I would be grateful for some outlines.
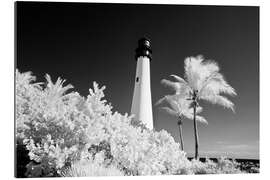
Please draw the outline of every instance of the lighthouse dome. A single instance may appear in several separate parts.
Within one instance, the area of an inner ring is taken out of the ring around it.
[[[152,57],[152,54],[151,43],[149,39],[145,37],[144,37],[138,40],[138,46],[135,51],[136,53],[135,57],[137,61],[137,58],[141,56],[145,56],[149,58],[151,61]]]

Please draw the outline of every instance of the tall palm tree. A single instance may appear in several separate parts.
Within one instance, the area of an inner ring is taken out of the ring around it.
[[[178,118],[178,120],[177,124],[179,128],[179,130],[181,149],[183,152],[184,148],[184,144],[182,132],[183,120],[185,118],[189,119],[193,119],[193,112],[191,107],[190,106],[191,102],[190,100],[186,100],[185,98],[178,95],[167,95],[160,99],[159,99],[155,105],[159,105],[165,102],[166,103],[170,106],[164,106],[159,109],[165,110],[168,114],[169,114],[177,118]],[[197,121],[207,124],[207,122],[204,117],[200,116],[197,116]],[[202,112],[202,108],[200,107],[199,107],[196,112],[197,114],[201,112]]]
[[[234,112],[234,104],[230,100],[226,98],[223,94],[236,95],[235,91],[226,81],[223,76],[219,71],[219,67],[217,63],[213,61],[205,60],[202,55],[196,57],[189,57],[185,59],[184,63],[184,67],[185,71],[184,78],[182,78],[176,75],[170,75],[177,81],[173,82],[165,79],[162,80],[162,83],[174,89],[176,93],[182,96],[187,97],[187,99],[192,101],[193,113],[194,136],[195,138],[195,159],[199,158],[198,157],[198,143],[199,145],[198,134],[196,117],[196,113],[198,106],[198,101],[203,100],[207,101],[213,104],[217,104],[230,109]]]

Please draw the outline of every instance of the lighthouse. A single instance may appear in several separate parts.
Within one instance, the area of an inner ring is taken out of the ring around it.
[[[133,97],[132,101],[131,114],[135,115],[133,120],[136,122],[141,122],[146,125],[147,128],[152,130],[153,128],[153,121],[152,106],[151,93],[150,72],[150,62],[152,59],[152,52],[151,47],[150,40],[146,38],[141,38],[138,42],[138,46],[136,50],[135,58],[137,62],[136,68],[136,72],[134,90]]]

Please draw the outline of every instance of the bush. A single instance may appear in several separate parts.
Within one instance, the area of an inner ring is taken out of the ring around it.
[[[229,159],[225,157],[220,157],[222,158],[219,158],[217,163],[218,173],[224,174],[241,173],[240,169],[239,168],[239,163],[238,163],[234,160],[229,160]]]
[[[192,159],[191,163],[192,163],[191,167],[191,171],[195,173],[196,174],[233,174],[242,173],[239,168],[239,164],[234,160],[229,160],[229,159],[225,157],[222,157],[218,159],[217,163],[216,163],[211,160],[207,158],[205,163],[200,162],[202,161]]]
[[[104,162],[105,157],[104,152],[99,152],[101,153],[96,154],[95,158],[87,159],[81,159],[80,161],[74,162],[72,163],[71,167],[67,168],[66,170],[62,170],[61,172],[61,176],[66,177],[74,177],[93,176],[122,176],[125,174],[122,172],[114,165],[105,166],[106,162]]]
[[[191,164],[187,159],[184,152],[179,150],[179,144],[175,142],[172,136],[163,130],[159,132],[147,130],[143,124],[133,125],[132,116],[122,115],[117,112],[112,112],[112,106],[104,99],[104,94],[105,86],[99,88],[97,83],[93,82],[93,89],[89,89],[89,95],[85,98],[81,96],[76,92],[71,92],[67,93],[72,87],[71,85],[63,86],[65,80],[58,78],[54,84],[49,75],[46,75],[46,83],[34,83],[35,78],[30,72],[24,73],[20,73],[17,69],[16,74],[16,138],[23,140],[24,144],[29,152],[29,157],[31,161],[27,166],[27,170],[26,175],[30,177],[49,176],[59,176],[63,170],[68,168],[75,164],[75,168],[80,160],[95,158],[100,152],[104,152],[104,167],[113,165],[126,175],[147,175],[170,174],[187,174],[191,173],[189,167]]]
[[[16,69],[16,134],[17,142],[23,142],[25,148],[30,160],[26,167],[25,175],[29,177],[60,176],[83,176],[116,175],[145,175],[178,174],[205,174],[228,173],[239,173],[238,164],[225,158],[220,158],[216,164],[208,159],[205,163],[195,160],[189,161],[186,157],[185,152],[181,151],[179,144],[175,142],[172,136],[164,130],[158,132],[147,129],[144,124],[137,124],[132,121],[132,117],[127,114],[123,115],[117,112],[112,112],[112,108],[111,104],[104,100],[104,94],[105,86],[99,87],[95,81],[93,84],[93,89],[89,89],[89,95],[85,98],[81,96],[76,92],[69,92],[73,85],[64,85],[65,80],[58,78],[54,84],[50,76],[46,75],[46,83],[34,83],[35,77],[29,72],[21,73]],[[17,161],[17,171],[23,169],[20,161]],[[22,149],[21,144],[17,144]]]

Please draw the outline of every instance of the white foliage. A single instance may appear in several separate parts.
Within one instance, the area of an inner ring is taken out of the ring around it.
[[[199,56],[195,57],[187,57],[184,62],[184,68],[185,70],[184,79],[176,75],[171,75],[176,81],[176,82],[164,79],[161,83],[170,87],[177,92],[175,93],[183,96],[190,97],[194,91],[198,91],[198,99],[206,100],[214,104],[217,104],[233,110],[233,103],[225,97],[224,98],[223,94],[234,95],[232,96],[236,95],[235,89],[228,84],[223,76],[220,72],[220,68],[216,62],[209,60],[205,60],[203,56]]]
[[[190,120],[193,120],[193,109],[191,105],[192,101],[191,100],[187,100],[187,96],[185,96],[182,94],[175,94],[173,95],[167,95],[160,99],[159,99],[155,105],[164,105],[162,106],[164,107],[159,108],[163,110],[172,116],[177,117],[175,118],[183,117]],[[200,106],[198,106],[196,112],[196,120],[199,122],[206,124],[208,124],[207,121],[204,117],[200,116],[197,115],[202,112],[202,107]],[[166,104],[167,102],[168,106],[163,106]]]
[[[104,92],[105,86],[99,87],[97,83],[93,82],[93,89],[90,89],[87,98],[81,97],[79,93],[73,92],[67,93],[71,86],[63,86],[64,81],[59,78],[54,84],[50,77],[46,76],[47,82],[44,88],[40,87],[35,87],[33,83],[33,78],[30,74],[26,75],[18,72],[16,80],[16,137],[24,140],[24,143],[29,151],[29,158],[39,165],[28,164],[29,177],[44,176],[53,176],[55,172],[59,173],[71,163],[79,162],[83,159],[88,159],[94,157],[98,159],[102,159],[102,168],[112,164],[127,175],[147,175],[170,174],[185,174],[191,172],[188,171],[190,164],[185,155],[185,153],[179,150],[179,144],[175,142],[171,135],[164,131],[158,132],[145,129],[141,126],[135,126],[131,125],[131,116],[126,115],[111,111],[112,107],[104,98]],[[32,167],[38,168],[43,169],[35,173],[31,171]],[[105,156],[99,156],[100,152],[104,152]],[[53,101],[48,100],[54,97]],[[23,79],[22,83],[19,79]],[[28,78],[21,78],[26,76]]]

